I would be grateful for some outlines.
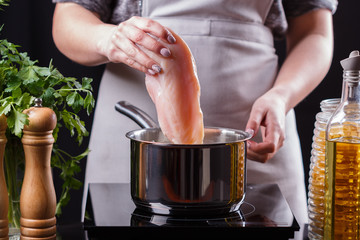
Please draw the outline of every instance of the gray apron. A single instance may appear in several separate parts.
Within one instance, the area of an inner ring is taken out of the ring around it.
[[[250,114],[251,107],[255,100],[269,90],[273,85],[278,69],[278,60],[273,44],[273,37],[270,29],[263,25],[274,0],[145,0],[142,3],[142,16],[154,19],[179,34],[189,46],[194,56],[196,62],[201,89],[201,105],[204,115],[205,126],[225,127],[239,129],[244,129]],[[133,70],[122,64],[109,63],[107,67],[100,86],[90,143],[91,152],[87,160],[84,199],[87,191],[87,183],[92,182],[129,182],[130,163],[129,140],[124,136],[126,132],[139,128],[135,123],[114,111],[114,104],[120,100],[126,100],[143,109],[156,119],[155,107],[146,91],[144,80],[144,74]],[[284,145],[274,157],[265,164],[248,161],[247,178],[249,183],[277,183],[300,223],[307,222],[307,215],[303,168],[299,141],[297,133],[294,113],[293,109],[286,116],[286,139]]]

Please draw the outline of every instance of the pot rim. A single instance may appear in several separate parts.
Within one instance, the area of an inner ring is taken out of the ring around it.
[[[205,134],[206,137],[206,131],[216,130],[220,133],[226,133],[230,135],[237,136],[235,135],[239,136],[239,139],[229,141],[221,142],[217,141],[211,142],[205,142],[201,144],[177,144],[169,142],[159,142],[147,140],[139,139],[134,136],[137,135],[141,132],[155,131],[160,132],[161,132],[161,128],[145,128],[129,131],[125,136],[131,140],[137,142],[150,144],[159,146],[170,147],[207,147],[223,145],[241,143],[241,142],[245,142],[253,137],[254,136],[250,133],[245,131],[235,129],[218,127],[206,127],[204,128]]]

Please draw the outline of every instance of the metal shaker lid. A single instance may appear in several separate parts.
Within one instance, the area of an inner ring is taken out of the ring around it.
[[[360,54],[358,50],[355,50],[350,53],[349,58],[343,59],[345,60],[340,61],[342,68],[343,66],[344,71],[354,70],[355,71],[360,71]]]

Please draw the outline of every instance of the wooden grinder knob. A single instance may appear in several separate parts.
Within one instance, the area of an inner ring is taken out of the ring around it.
[[[52,133],[57,121],[55,113],[49,108],[41,107],[41,100],[35,100],[36,105],[24,111],[29,117],[29,125],[24,127],[22,140],[25,156],[25,172],[20,199],[20,208],[21,214],[20,225],[21,239],[27,240],[30,239],[56,239],[56,220],[55,216],[56,204],[56,196],[53,182],[50,162],[53,143],[54,139]]]
[[[5,146],[7,141],[5,134],[7,126],[6,118],[5,115],[1,115],[0,118],[0,240],[7,240],[8,238],[8,234],[9,230],[8,225],[8,194],[5,180],[4,169],[3,159],[4,159]]]

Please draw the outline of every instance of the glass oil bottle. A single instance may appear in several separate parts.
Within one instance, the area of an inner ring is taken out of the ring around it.
[[[325,194],[325,139],[327,123],[333,113],[336,109],[340,102],[340,98],[336,98],[332,99],[326,99],[320,102],[321,111],[317,113],[315,119],[316,119],[315,124],[311,154],[308,191],[308,213],[309,217],[308,236],[310,240],[323,240],[324,232],[324,222],[325,202],[324,198]]]
[[[353,51],[347,59],[341,61],[341,64],[344,69],[343,80],[343,87],[341,101],[328,123],[326,131],[326,153],[325,176],[325,206],[324,239],[329,240],[360,240],[360,226],[359,222],[360,218],[360,57],[358,51]]]

